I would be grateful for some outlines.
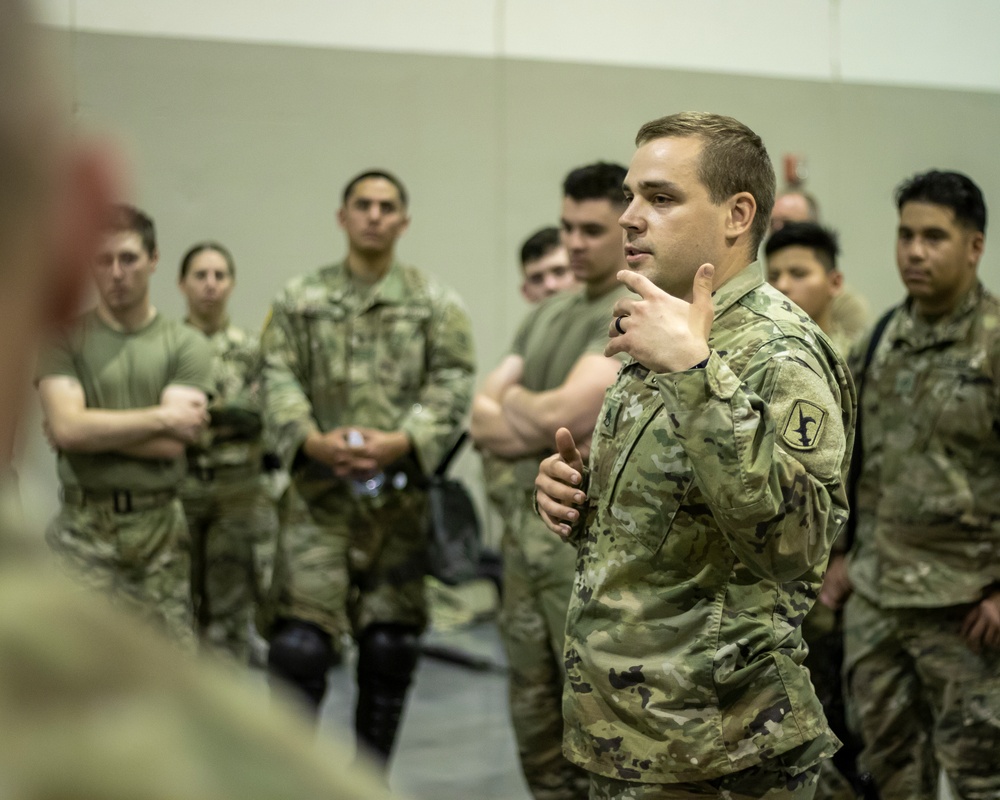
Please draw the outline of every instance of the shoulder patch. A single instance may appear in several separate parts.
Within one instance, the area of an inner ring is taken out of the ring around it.
[[[783,426],[781,436],[786,445],[796,450],[805,451],[814,449],[820,441],[820,436],[827,414],[824,409],[813,403],[803,399],[799,399],[794,402]]]

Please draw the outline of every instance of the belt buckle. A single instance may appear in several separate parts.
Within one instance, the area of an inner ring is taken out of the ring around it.
[[[115,513],[129,513],[133,511],[132,496],[130,490],[116,490],[112,492],[113,506]]]

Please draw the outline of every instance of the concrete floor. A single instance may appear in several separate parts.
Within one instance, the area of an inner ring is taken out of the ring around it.
[[[455,632],[442,633],[431,631],[425,638],[425,644],[449,647],[494,663],[499,669],[477,670],[425,656],[421,660],[407,706],[389,775],[390,788],[414,800],[529,800],[530,796],[521,775],[508,713],[503,650],[495,623],[489,622]],[[343,741],[352,739],[354,699],[354,654],[330,673],[330,688],[322,710],[321,731]]]

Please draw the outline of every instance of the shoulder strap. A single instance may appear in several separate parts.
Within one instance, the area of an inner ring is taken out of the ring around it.
[[[845,550],[849,550],[852,546],[856,535],[857,521],[856,507],[858,482],[860,478],[863,456],[862,433],[862,397],[866,375],[877,347],[891,318],[899,306],[893,306],[884,313],[875,324],[862,362],[855,376],[857,403],[855,433],[846,489],[850,513],[844,532]]]
[[[436,468],[433,474],[436,477],[443,477],[446,471],[468,437],[468,432],[463,430],[460,434],[455,442]]]

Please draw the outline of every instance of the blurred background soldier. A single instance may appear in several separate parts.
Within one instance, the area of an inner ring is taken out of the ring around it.
[[[262,337],[267,411],[283,464],[288,465],[293,479],[283,507],[281,552],[275,570],[276,607],[269,659],[271,673],[297,687],[317,714],[327,687],[326,673],[341,647],[341,637],[351,633],[358,642],[356,728],[359,744],[388,760],[418,657],[419,636],[427,621],[424,581],[427,543],[425,481],[449,449],[472,397],[474,359],[470,320],[457,296],[414,268],[397,263],[394,246],[409,224],[406,189],[394,175],[376,171],[363,173],[346,184],[338,219],[348,239],[348,253],[343,261],[291,282],[275,301]]]
[[[572,800],[587,793],[587,775],[562,755],[562,698],[565,681],[563,654],[565,623],[575,568],[576,552],[551,535],[532,508],[533,483],[539,460],[552,451],[556,430],[564,424],[582,441],[588,440],[596,423],[604,393],[614,380],[621,361],[603,356],[614,302],[630,292],[615,277],[625,266],[619,217],[623,209],[624,166],[600,162],[575,169],[564,180],[561,216],[562,239],[581,290],[563,293],[544,302],[528,316],[516,334],[511,351],[489,375],[474,400],[471,433],[480,450],[512,466],[515,481],[506,510],[502,547],[504,579],[500,628],[510,664],[509,693],[511,712],[523,773],[536,800]]]
[[[203,337],[178,321],[165,319],[150,303],[149,282],[158,260],[154,224],[145,213],[129,205],[116,206],[92,269],[98,295],[97,309],[87,312],[42,360],[39,387],[48,438],[57,450],[62,507],[46,534],[50,544],[82,579],[165,626],[179,639],[193,643],[187,529],[178,491],[185,472],[184,449],[199,438],[207,421],[207,395],[211,394],[211,350]]]
[[[196,630],[203,643],[244,663],[248,660],[252,613],[261,589],[253,545],[266,542],[276,535],[277,519],[274,505],[262,486],[262,413],[259,380],[260,366],[258,340],[231,324],[226,306],[235,285],[235,265],[229,251],[217,242],[194,244],[182,258],[178,285],[187,302],[186,323],[206,336],[215,352],[213,398],[209,406],[210,427],[188,450],[188,472],[181,493],[190,533],[192,597]]]

